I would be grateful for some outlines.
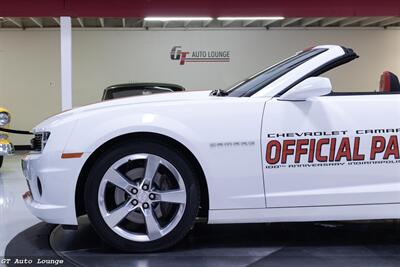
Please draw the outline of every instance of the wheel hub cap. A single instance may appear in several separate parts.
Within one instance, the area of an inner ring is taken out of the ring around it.
[[[142,204],[146,202],[149,202],[150,198],[149,200],[149,193],[147,191],[139,190],[139,191],[137,195],[137,200],[138,200],[140,204]]]

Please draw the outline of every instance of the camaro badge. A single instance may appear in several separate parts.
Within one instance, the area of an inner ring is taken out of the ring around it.
[[[248,147],[253,146],[255,145],[255,141],[239,141],[237,142],[227,142],[211,143],[210,146],[212,148],[225,148],[242,147]]]

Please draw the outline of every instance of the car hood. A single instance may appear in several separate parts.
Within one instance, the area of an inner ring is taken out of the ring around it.
[[[102,108],[119,106],[126,105],[148,103],[160,102],[175,101],[180,101],[201,99],[208,98],[211,91],[198,91],[194,92],[176,92],[156,94],[140,96],[135,96],[116,99],[108,100],[88,105],[73,110],[82,111],[95,109]]]
[[[218,99],[217,97],[210,96],[210,91],[197,91],[193,92],[177,92],[158,94],[149,95],[143,96],[136,96],[104,101],[72,109],[58,114],[47,119],[35,127],[34,131],[39,131],[46,126],[51,125],[65,118],[72,118],[77,114],[81,114],[89,111],[93,111],[101,109],[105,109],[124,106],[152,103],[163,102],[177,102],[198,100],[211,99],[211,98]]]

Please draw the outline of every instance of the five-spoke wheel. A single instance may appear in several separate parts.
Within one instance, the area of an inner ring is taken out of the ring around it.
[[[135,241],[146,241],[158,239],[171,231],[181,219],[186,203],[186,192],[184,183],[180,174],[174,166],[166,160],[158,156],[151,154],[134,154],[125,157],[119,160],[110,167],[104,175],[99,187],[98,198],[98,202],[101,213],[108,226],[118,234],[125,238]],[[130,220],[129,215],[133,212],[138,218],[142,214],[145,228],[145,232],[140,232],[140,226],[134,231],[122,222],[126,220],[137,223],[135,219]],[[110,191],[115,193],[108,194]],[[160,222],[164,220],[164,224]]]
[[[183,237],[182,232],[186,233],[192,225],[198,209],[199,201],[198,185],[195,174],[191,167],[181,155],[168,147],[155,143],[124,145],[97,161],[87,183],[85,199],[89,217],[97,232],[107,241],[116,247],[131,251],[144,251],[155,250],[169,246]]]

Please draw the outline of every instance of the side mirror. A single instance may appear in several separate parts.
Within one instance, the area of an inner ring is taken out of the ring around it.
[[[310,77],[301,82],[292,88],[281,96],[280,96],[279,100],[292,101],[297,101],[306,100],[310,98],[315,97],[326,95],[332,92],[332,86],[329,78],[321,77]]]

